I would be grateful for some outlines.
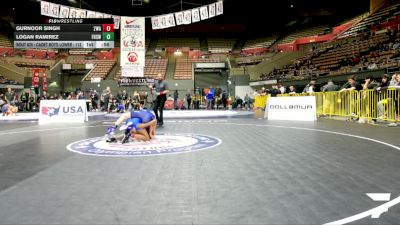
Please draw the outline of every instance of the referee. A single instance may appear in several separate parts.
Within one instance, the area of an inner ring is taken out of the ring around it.
[[[163,124],[163,111],[165,103],[167,99],[168,87],[168,83],[164,80],[163,75],[159,73],[154,84],[151,88],[152,90],[155,89],[156,98],[153,109],[156,116],[157,121],[157,125],[162,126]],[[158,115],[158,110],[160,111]]]

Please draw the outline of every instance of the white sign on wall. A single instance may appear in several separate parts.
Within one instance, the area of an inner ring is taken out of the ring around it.
[[[120,62],[122,67],[136,66],[140,66],[145,67],[145,17],[121,17],[121,52],[120,54],[121,58]]]
[[[254,98],[253,94],[254,92],[254,90],[249,86],[235,86],[235,96],[239,96],[240,97],[244,100],[244,99],[247,93],[250,98]]]
[[[88,120],[87,109],[86,104],[86,100],[42,100],[40,103],[39,120],[39,124],[54,123],[83,123]]]
[[[124,77],[144,77],[144,67],[140,66],[131,66],[129,67],[121,67],[121,76]]]
[[[315,96],[304,96],[300,97],[270,97],[268,100],[266,112],[268,120],[280,120],[303,121],[316,121],[316,101]]]

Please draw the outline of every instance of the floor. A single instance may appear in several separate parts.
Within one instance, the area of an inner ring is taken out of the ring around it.
[[[37,121],[0,122],[0,224],[221,224],[329,224],[400,224],[400,168],[400,127],[392,128],[325,119],[320,119],[316,122],[296,122],[270,121],[249,117],[245,118],[179,119],[167,119],[163,128],[157,129],[161,141],[165,135],[193,137],[197,135],[213,138],[214,142],[204,139],[213,145],[194,150],[189,147],[174,152],[158,151],[154,154],[126,155],[85,155],[67,150],[70,144],[97,137],[101,139],[106,129],[113,122],[112,117],[80,124],[60,125],[37,125]],[[366,193],[391,193],[390,199],[375,202]]]

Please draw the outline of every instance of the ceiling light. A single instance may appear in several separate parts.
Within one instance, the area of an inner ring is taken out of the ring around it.
[[[182,55],[182,51],[181,53],[180,49],[177,49],[174,53],[174,55],[178,56]]]

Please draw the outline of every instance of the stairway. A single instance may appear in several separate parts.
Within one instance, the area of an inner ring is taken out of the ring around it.
[[[173,55],[168,55],[168,63],[166,73],[166,79],[171,80],[174,78],[176,63],[176,57]]]
[[[208,53],[208,43],[206,38],[200,38],[200,49],[201,53],[206,54]]]
[[[146,55],[151,55],[152,57],[155,53],[156,48],[158,43],[158,38],[154,38],[150,39],[149,45],[147,51],[146,50]]]
[[[240,39],[238,39],[234,45],[232,49],[232,53],[235,54],[239,54],[242,50],[246,42],[246,39],[242,38]]]

